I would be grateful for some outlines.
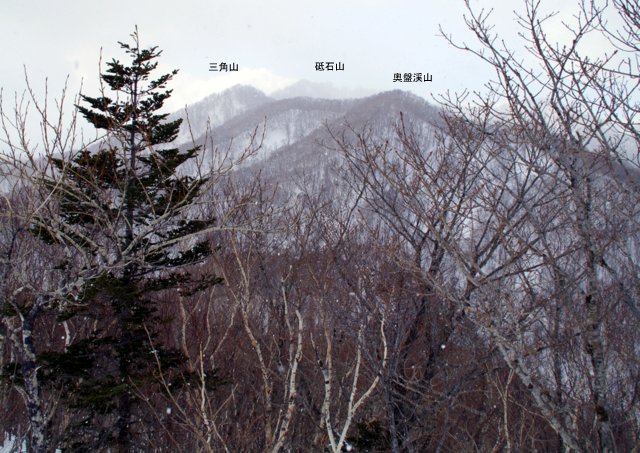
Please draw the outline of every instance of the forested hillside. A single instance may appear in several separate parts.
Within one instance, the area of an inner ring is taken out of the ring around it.
[[[433,104],[398,89],[359,99],[271,98],[250,87],[237,87],[170,115],[164,108],[175,72],[158,71],[161,49],[139,42],[137,29],[102,70],[103,91],[45,103],[29,90],[30,104],[2,98],[2,142],[0,146],[0,406],[0,428],[13,445],[34,452],[66,451],[305,452],[636,451],[640,442],[640,123],[640,7],[633,1],[581,2],[570,46],[551,41],[538,2],[527,0],[518,19],[524,46],[509,48],[493,31],[487,14],[468,8],[467,25],[477,39],[474,44],[448,43],[496,70],[484,93],[445,93]],[[606,38],[616,52],[596,57],[584,43],[592,34]],[[42,136],[38,143],[24,126],[29,107],[42,118]],[[97,140],[85,141],[75,128],[82,117],[98,132]],[[65,103],[75,106],[72,121],[63,116]],[[614,14],[616,28],[604,19]]]

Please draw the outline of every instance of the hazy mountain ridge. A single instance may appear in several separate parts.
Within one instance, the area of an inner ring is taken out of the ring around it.
[[[264,104],[240,114],[212,130],[213,142],[226,149],[233,139],[232,152],[239,153],[246,145],[248,136],[257,126],[260,130],[264,125],[264,140],[261,152],[261,158],[282,147],[291,145],[302,139],[321,126],[324,121],[330,120],[346,113],[351,105],[351,101],[345,101],[303,98],[296,98],[274,101]]]
[[[258,153],[236,170],[237,177],[251,179],[260,173],[266,184],[279,186],[284,195],[298,192],[301,185],[313,185],[315,190],[331,191],[336,190],[336,177],[339,158],[331,134],[339,135],[350,127],[353,131],[366,131],[373,139],[395,141],[396,133],[395,127],[402,119],[421,139],[428,140],[438,119],[438,109],[414,94],[399,90],[384,92],[358,99],[325,99],[313,97],[298,97],[282,99],[274,99],[252,87],[236,86],[219,94],[208,97],[193,106],[197,113],[200,129],[196,129],[192,123],[196,144],[205,145],[209,151],[217,149],[219,153],[229,152],[230,159],[239,156],[248,145],[252,134],[257,130],[257,139],[263,143]],[[218,122],[226,113],[226,120],[206,132],[206,115],[209,110]],[[193,114],[191,105],[188,109],[190,120]],[[183,143],[183,148],[191,145],[191,138],[187,144]]]
[[[172,120],[181,117],[184,121],[176,142],[180,144],[192,142],[191,133],[196,138],[200,137],[208,128],[214,128],[224,123],[230,119],[248,110],[253,109],[272,100],[261,91],[251,86],[243,85],[236,85],[220,93],[215,93],[197,102],[186,107],[186,115],[184,109],[173,113],[168,118]]]
[[[334,117],[320,116],[315,118],[315,128],[309,133],[297,140],[279,147],[270,148],[238,170],[238,177],[251,179],[259,173],[267,185],[277,185],[284,196],[298,193],[303,186],[312,190],[330,193],[342,192],[341,183],[339,176],[341,159],[332,134],[340,136],[344,130],[366,131],[372,139],[396,141],[396,127],[403,118],[407,126],[416,132],[416,137],[423,142],[424,146],[430,146],[433,129],[438,122],[438,109],[419,97],[409,93],[397,90],[379,94],[345,103],[348,108]]]

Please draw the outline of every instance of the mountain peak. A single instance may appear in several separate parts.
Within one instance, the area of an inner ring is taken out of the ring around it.
[[[260,106],[272,100],[258,89],[252,86],[238,84],[218,93],[214,93],[201,100],[186,107],[191,128],[183,127],[177,139],[177,143],[183,143],[191,141],[190,131],[197,131],[200,135],[209,127],[214,128],[224,123],[234,117],[246,111]],[[184,110],[173,113],[172,118],[185,118]]]

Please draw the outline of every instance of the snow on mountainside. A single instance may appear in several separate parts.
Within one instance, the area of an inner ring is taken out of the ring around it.
[[[395,140],[395,126],[400,120],[401,113],[406,122],[427,144],[434,126],[438,121],[438,110],[423,99],[411,93],[395,90],[357,99],[325,99],[306,97],[279,99],[270,98],[254,88],[237,86],[217,95],[211,96],[188,108],[196,145],[206,144],[208,154],[215,150],[222,154],[228,150],[230,159],[238,157],[247,146],[251,135],[258,128],[259,137],[264,132],[262,147],[255,157],[245,162],[236,172],[239,178],[253,178],[259,171],[267,183],[279,186],[284,194],[296,192],[301,179],[312,179],[317,190],[332,190],[336,177],[336,171],[332,169],[338,159],[336,151],[332,149],[331,132],[338,134],[348,126],[357,131],[366,127],[374,139]],[[212,116],[210,133],[206,135],[207,113]],[[190,139],[181,146],[189,147],[193,144]],[[205,162],[211,161],[214,157],[205,157]],[[197,128],[193,116],[197,112]]]
[[[355,131],[368,130],[372,139],[395,141],[395,127],[400,120],[401,111],[408,127],[416,132],[416,137],[426,146],[431,146],[431,133],[438,121],[438,109],[430,105],[423,99],[409,93],[396,90],[344,103],[345,110],[332,117],[316,118],[316,128],[303,137],[263,154],[262,158],[254,159],[238,170],[238,177],[252,179],[258,172],[267,184],[278,186],[283,196],[299,193],[302,185],[314,191],[322,191],[328,194],[341,191],[339,177],[340,157],[335,148],[331,133],[338,135],[350,127]]]
[[[346,113],[353,102],[345,101],[303,98],[296,98],[270,102],[237,116],[212,130],[213,139],[220,149],[227,149],[230,145],[232,155],[236,155],[246,147],[249,135],[257,126],[264,127],[264,139],[261,151],[258,156],[258,160],[264,160],[273,152],[283,147],[289,146],[301,140],[320,127],[327,121],[332,120]]]
[[[236,85],[220,93],[216,93],[186,107],[190,127],[195,139],[199,136],[209,127],[213,128],[220,125],[239,114],[259,106],[271,100],[268,96],[254,87],[243,85]],[[181,144],[191,142],[191,134],[188,123],[184,121],[176,142]],[[170,115],[169,119],[182,118],[186,120],[185,111],[181,110]]]
[[[269,164],[276,179],[289,179],[294,173],[307,172],[321,172],[327,161],[335,159],[336,155],[333,150],[335,146],[329,132],[339,135],[345,128],[351,128],[356,131],[368,130],[371,134],[371,138],[376,139],[393,141],[396,135],[395,126],[400,120],[401,113],[417,134],[427,140],[429,136],[429,132],[437,121],[437,110],[421,98],[406,92],[396,91],[382,93],[359,100],[343,115],[327,122],[326,126],[317,129],[303,140],[294,143],[279,150],[271,156]]]

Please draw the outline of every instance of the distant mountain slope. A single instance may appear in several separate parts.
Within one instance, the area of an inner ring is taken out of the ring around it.
[[[395,126],[400,120],[401,111],[406,121],[426,146],[431,146],[431,133],[438,120],[438,110],[423,99],[410,93],[396,90],[341,104],[349,108],[334,117],[316,118],[316,127],[305,136],[264,153],[263,157],[249,162],[239,172],[239,177],[250,178],[259,173],[267,184],[277,184],[283,192],[291,194],[299,191],[301,186],[313,186],[315,190],[330,191],[339,190],[336,171],[340,164],[340,158],[337,152],[330,131],[338,135],[346,128],[352,128],[356,131],[367,129],[373,139],[395,140]]]
[[[191,131],[195,138],[201,136],[208,126],[214,128],[224,123],[235,116],[248,110],[256,108],[273,100],[260,91],[252,86],[236,85],[220,93],[216,93],[186,107],[188,114],[189,126],[185,120],[176,143],[186,143],[191,142]],[[186,119],[185,111],[181,110],[170,115],[169,119],[181,118]]]
[[[303,184],[312,185],[316,190],[331,191],[336,184],[336,171],[332,168],[340,161],[329,131],[338,134],[349,126],[357,131],[366,128],[373,138],[384,140],[396,140],[395,126],[400,120],[400,114],[427,146],[438,118],[438,110],[422,98],[408,92],[396,90],[356,99],[328,99],[301,97],[274,99],[251,87],[236,86],[219,94],[210,96],[188,108],[196,145],[206,145],[207,153],[204,158],[205,165],[213,165],[213,161],[228,152],[229,159],[237,158],[248,145],[251,135],[257,128],[262,147],[255,157],[245,162],[236,172],[238,178],[254,178],[259,172],[267,184],[279,186],[283,195],[296,193]],[[189,147],[193,144],[190,138],[180,146]],[[211,130],[206,131],[207,115],[210,119]]]
[[[295,98],[271,102],[251,110],[244,112],[212,130],[213,141],[222,149],[226,149],[231,145],[232,154],[237,155],[247,144],[248,135],[258,126],[264,126],[264,139],[262,149],[258,157],[262,161],[273,152],[284,147],[290,146],[300,141],[319,128],[327,121],[331,121],[347,113],[355,101],[334,100],[303,98]],[[203,140],[201,136],[199,143]]]

